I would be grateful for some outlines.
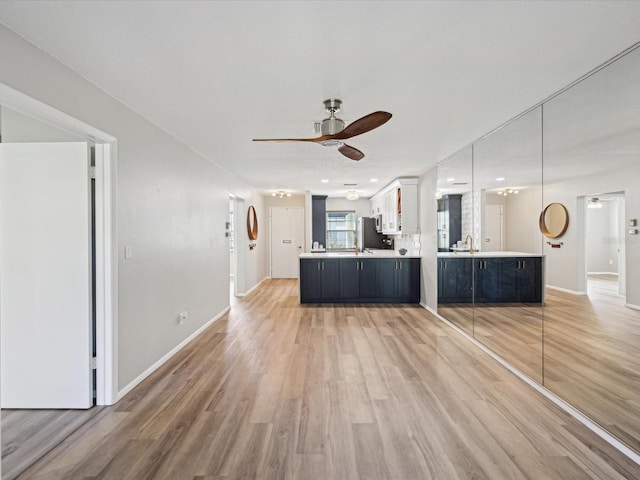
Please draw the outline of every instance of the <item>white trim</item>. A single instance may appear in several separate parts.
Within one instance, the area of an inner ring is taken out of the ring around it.
[[[586,295],[586,292],[582,292],[563,288],[550,285],[546,284],[546,288],[574,295],[582,296]]]
[[[640,454],[629,447],[589,418],[542,385],[538,383],[516,368],[476,339],[448,320],[440,315],[427,308],[432,313],[438,318],[456,331],[495,360],[517,377],[571,416],[634,462],[640,465]]]
[[[114,185],[115,175],[115,144],[96,144],[95,149],[95,220],[96,268],[96,378],[96,405],[113,405],[116,400],[117,385],[115,381],[117,376],[117,254],[114,249],[117,242],[116,229]]]
[[[587,276],[592,275],[608,275],[619,276],[618,272],[587,272]]]
[[[636,310],[640,310],[640,306],[634,304],[626,303],[625,302],[625,307]]]
[[[128,393],[132,390],[145,379],[165,363],[199,335],[216,321],[222,317],[230,311],[230,307],[228,305],[224,310],[208,321],[166,354],[157,361],[127,385],[118,392],[116,401],[120,400]]]
[[[257,283],[245,293],[240,293],[235,296],[240,297],[244,297],[248,295],[261,285],[261,283],[265,281],[266,280],[270,279],[270,277],[266,276],[264,278]]]

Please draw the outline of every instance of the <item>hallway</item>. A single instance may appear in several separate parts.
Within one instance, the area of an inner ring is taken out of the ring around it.
[[[640,477],[640,468],[538,394],[426,310],[414,305],[299,305],[296,280],[267,280],[245,298],[235,299],[230,313],[222,318],[113,407],[105,408],[24,474],[20,479],[179,479],[250,478],[327,479],[582,478],[617,479]]]

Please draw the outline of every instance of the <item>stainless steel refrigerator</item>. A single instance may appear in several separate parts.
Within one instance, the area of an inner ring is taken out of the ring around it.
[[[370,248],[381,249],[386,248],[383,242],[383,235],[377,232],[376,227],[375,219],[367,217],[358,217],[356,227],[358,246],[359,252],[366,248]]]

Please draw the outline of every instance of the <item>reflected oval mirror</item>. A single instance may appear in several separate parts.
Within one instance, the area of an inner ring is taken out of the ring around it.
[[[258,237],[258,222],[256,213],[255,209],[253,205],[251,205],[248,210],[247,217],[247,227],[248,235],[250,240],[256,240]]]
[[[540,216],[539,224],[541,232],[548,238],[559,238],[565,233],[568,227],[568,213],[565,207],[560,203],[551,203],[544,209]]]

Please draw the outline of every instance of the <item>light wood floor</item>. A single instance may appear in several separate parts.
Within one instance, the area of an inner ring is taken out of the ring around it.
[[[542,397],[442,322],[417,305],[299,305],[296,280],[270,280],[233,306],[231,311],[113,407],[106,407],[19,478],[24,479],[214,479],[267,478],[327,480],[340,479],[605,479],[640,478],[640,468]]]
[[[3,409],[1,427],[2,451],[2,480],[12,480],[43,456],[100,411],[101,407],[95,407],[88,410],[33,410]]]
[[[544,382],[546,387],[568,401],[633,448],[640,452],[640,311],[624,308],[624,297],[616,295],[617,285],[615,277],[600,276],[590,277],[588,283],[588,296],[577,296],[549,290],[544,311],[545,331],[545,371]]]
[[[640,452],[640,312],[624,307],[624,297],[617,295],[617,278],[610,275],[595,275],[588,278],[588,296],[578,296],[547,288],[545,307],[526,304],[450,304],[438,306],[439,313],[463,329],[517,368],[580,410],[636,450]]]

